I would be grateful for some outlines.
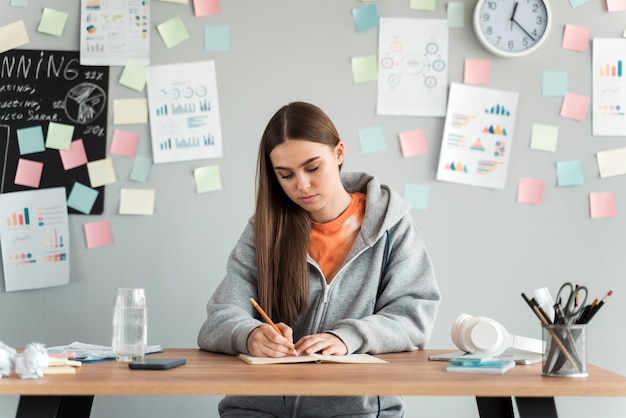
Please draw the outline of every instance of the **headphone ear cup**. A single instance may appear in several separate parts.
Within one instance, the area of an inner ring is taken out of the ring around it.
[[[491,318],[483,317],[474,317],[472,321],[466,325],[466,336],[467,344],[473,347],[475,352],[488,356],[496,356],[502,354],[510,343],[509,339],[509,335],[504,326]]]
[[[464,328],[469,320],[473,318],[471,315],[465,314],[461,314],[457,318],[453,324],[451,332],[451,337],[454,344],[461,350],[467,352],[473,352],[470,348],[466,343],[463,334]]]

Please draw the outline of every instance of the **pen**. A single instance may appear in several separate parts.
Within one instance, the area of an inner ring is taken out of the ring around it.
[[[595,307],[588,312],[588,314],[585,319],[585,323],[591,320],[595,315],[613,293],[613,291],[609,290],[607,294],[603,297],[603,299],[598,302]]]
[[[250,302],[263,318],[279,335],[284,336],[282,333],[271,319],[256,301],[254,298],[250,298]],[[297,351],[293,347],[293,351],[297,356]]]

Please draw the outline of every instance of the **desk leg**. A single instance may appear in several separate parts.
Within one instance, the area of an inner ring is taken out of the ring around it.
[[[535,418],[558,418],[555,402],[553,397],[516,397],[516,402],[520,416],[520,418],[530,417]]]
[[[93,396],[21,396],[17,408],[16,418],[89,418],[93,400]]]
[[[477,404],[479,412],[479,416],[482,418],[514,418],[512,399],[508,397],[476,397]]]

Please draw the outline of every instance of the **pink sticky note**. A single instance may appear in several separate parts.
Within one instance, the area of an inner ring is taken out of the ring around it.
[[[600,192],[596,193],[589,193],[590,213],[590,218],[601,218],[614,217],[616,214],[616,205],[615,196],[614,192]]]
[[[423,129],[417,129],[415,130],[402,132],[398,134],[403,157],[409,157],[423,154],[427,153],[427,144],[425,138]]]
[[[84,223],[84,230],[87,246],[90,249],[105,246],[111,245],[112,243],[110,224],[109,220],[100,221],[89,223]]]
[[[60,149],[59,152],[62,162],[64,169],[68,170],[84,165],[88,162],[84,146],[83,139],[78,139],[71,142],[69,150],[64,150]]]
[[[626,0],[607,0],[607,7],[609,12],[614,12],[626,10]]]
[[[490,60],[474,59],[465,59],[464,68],[464,83],[467,84],[486,85],[489,84],[490,78]]]
[[[220,13],[220,7],[219,0],[193,0],[195,17],[214,15]]]
[[[583,27],[567,24],[566,24],[564,32],[562,44],[562,48],[564,49],[582,52],[588,50],[589,43],[590,29],[587,27]]]
[[[114,129],[111,146],[110,149],[110,153],[127,157],[132,157],[134,156],[139,138],[139,135],[135,133],[126,131],[119,129]]]
[[[14,183],[18,185],[28,186],[34,188],[39,188],[44,163],[40,162],[34,161],[19,158]]]
[[[543,197],[544,179],[528,178],[520,178],[518,185],[518,194],[517,199],[518,203],[523,203],[538,204],[542,203]]]
[[[566,93],[561,106],[560,116],[571,119],[579,121],[583,121],[586,117],[588,108],[590,103],[590,98],[584,96],[578,95],[571,93]]]

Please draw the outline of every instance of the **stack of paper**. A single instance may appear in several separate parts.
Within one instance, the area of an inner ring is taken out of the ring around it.
[[[498,374],[503,374],[515,366],[515,361],[509,360],[490,358],[470,358],[463,357],[459,358],[451,359],[446,369],[449,372],[477,373]]]
[[[43,370],[44,375],[55,374],[76,374],[76,368],[81,366],[82,364],[80,361],[57,357],[49,357],[48,368]]]

